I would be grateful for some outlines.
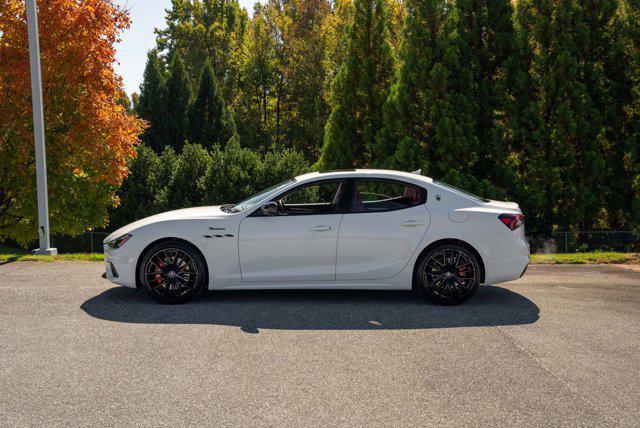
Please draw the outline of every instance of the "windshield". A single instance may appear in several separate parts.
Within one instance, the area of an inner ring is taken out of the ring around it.
[[[235,213],[240,212],[252,207],[259,202],[270,197],[272,195],[277,193],[285,187],[289,185],[290,183],[295,182],[295,179],[291,179],[270,187],[240,202],[231,208],[229,211]]]
[[[433,182],[441,186],[457,192],[481,202],[490,202],[490,200],[479,196],[449,184],[440,181],[434,180]]]

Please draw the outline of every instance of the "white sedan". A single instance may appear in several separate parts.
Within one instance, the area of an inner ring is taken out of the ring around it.
[[[517,203],[487,200],[416,173],[364,169],[343,171],[317,172],[306,174],[276,185],[236,204],[191,208],[167,212],[136,221],[112,233],[104,242],[106,278],[117,284],[133,288],[144,288],[153,297],[163,303],[179,303],[194,297],[205,287],[211,290],[269,289],[347,289],[414,290],[440,304],[459,304],[472,296],[480,284],[494,284],[516,279],[522,276],[529,262],[529,246],[525,238],[524,217]]]

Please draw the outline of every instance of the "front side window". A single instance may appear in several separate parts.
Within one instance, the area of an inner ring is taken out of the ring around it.
[[[304,186],[299,187],[277,199],[279,210],[283,215],[305,215],[330,214],[335,212],[341,197],[342,191],[344,185],[343,181],[325,181],[327,182],[314,183]]]
[[[295,182],[295,179],[291,179],[284,182],[277,184],[262,191],[240,202],[234,206],[230,208],[230,212],[236,213],[241,212],[252,207],[259,202],[267,198],[271,195],[275,194],[279,192],[290,184],[290,183]]]
[[[353,212],[381,212],[397,210],[412,207],[424,203],[425,199],[425,191],[416,186],[407,183],[392,181],[362,180],[358,182],[355,192],[353,203]]]

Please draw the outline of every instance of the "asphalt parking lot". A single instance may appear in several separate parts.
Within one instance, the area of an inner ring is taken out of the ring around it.
[[[152,301],[146,294],[116,286],[101,278],[103,264],[87,262],[17,262],[0,265],[0,426],[13,425],[401,425],[640,425],[640,273],[612,266],[532,266],[522,280],[480,290],[473,300],[459,307],[438,307],[403,292],[368,292],[296,291],[208,293],[183,306],[163,306]]]

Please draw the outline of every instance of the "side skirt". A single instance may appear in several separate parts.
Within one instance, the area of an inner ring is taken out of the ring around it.
[[[248,290],[271,289],[303,289],[352,290],[411,290],[411,283],[405,285],[393,283],[369,282],[352,282],[327,282],[305,283],[284,283],[276,282],[256,283],[230,284],[226,285],[218,283],[213,284],[209,284],[209,290]]]

